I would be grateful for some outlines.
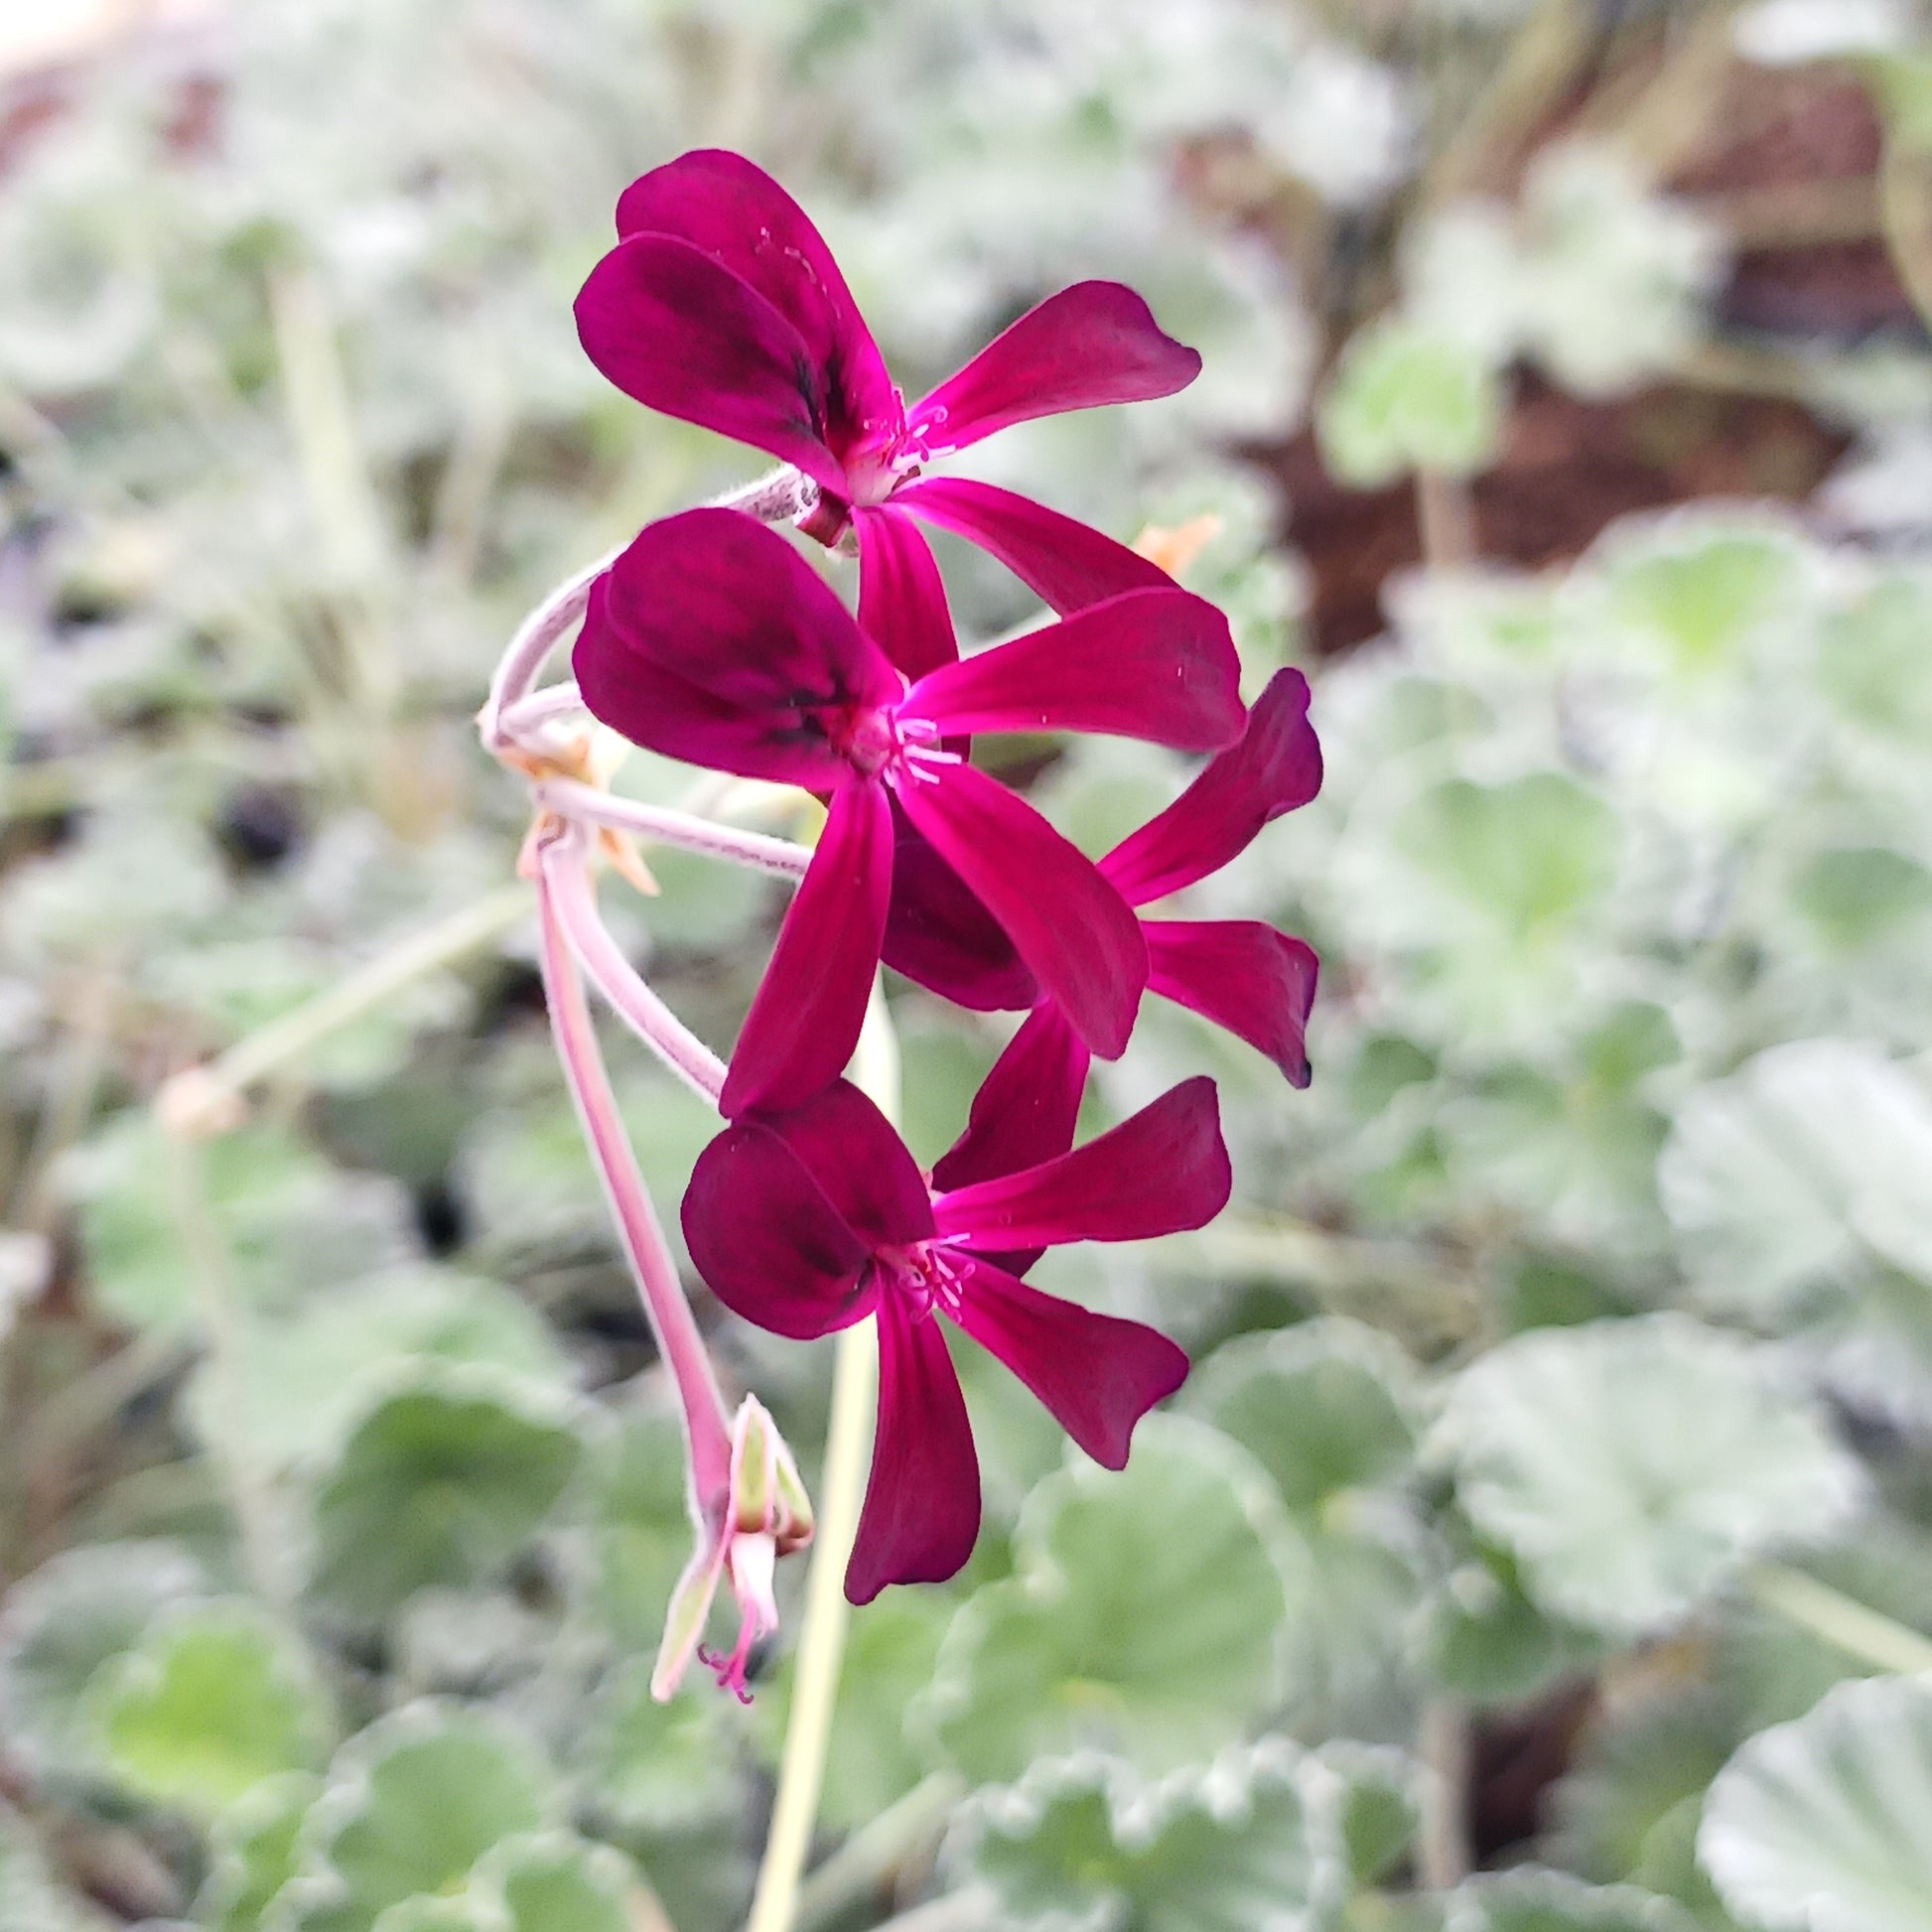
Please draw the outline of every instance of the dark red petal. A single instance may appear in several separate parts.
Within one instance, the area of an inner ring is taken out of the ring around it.
[[[837,1079],[856,1046],[878,964],[892,887],[893,819],[884,785],[851,774],[832,793],[826,825],[777,936],[776,944],[741,1032],[719,1102],[719,1113],[732,1120],[752,1109],[780,1110],[796,1107]]]
[[[1318,791],[1322,773],[1320,749],[1308,715],[1311,692],[1301,672],[1290,669],[1277,672],[1250,710],[1242,739],[1211,760],[1175,802],[1124,841],[1099,864],[1130,903],[1144,904],[1198,881],[1238,855],[1270,820],[1309,802]]]
[[[1146,1413],[1181,1385],[1190,1367],[1185,1353],[1170,1339],[1142,1323],[1097,1313],[1042,1294],[999,1268],[975,1258],[955,1318],[964,1331],[1003,1362],[1039,1400],[1087,1454],[1109,1469],[1126,1465],[1133,1429]]]
[[[693,1263],[708,1286],[728,1308],[757,1326],[792,1338],[809,1339],[848,1325],[872,1307],[871,1249],[845,1220],[786,1142],[768,1126],[754,1122],[728,1127],[700,1154],[682,1203],[681,1219]]]
[[[1202,1226],[1224,1207],[1231,1190],[1231,1170],[1220,1132],[1214,1082],[1201,1075],[1182,1082],[1115,1128],[1070,1153],[1012,1175],[977,1182],[940,1195],[933,1206],[939,1236],[982,1251],[1057,1245],[1080,1240],[1119,1241],[1151,1237]]]
[[[1039,987],[1001,926],[923,835],[915,829],[895,800],[897,834],[893,896],[882,954],[888,965],[954,1003],[976,1011],[1027,1010],[1039,999]]]
[[[1049,1002],[1035,1008],[1013,1036],[973,1098],[966,1130],[932,1170],[935,1187],[945,1190],[1035,1167],[1069,1151],[1091,1057],[1056,1007]]]
[[[860,554],[859,625],[909,679],[958,659],[958,650],[939,570],[915,524],[889,507],[857,507],[853,512]]]
[[[1170,587],[1173,581],[1159,566],[1098,531],[1008,490],[967,479],[944,478],[920,481],[896,489],[893,504],[961,537],[992,555],[1055,611],[1065,615],[1133,589]]]
[[[1233,1033],[1272,1059],[1294,1087],[1307,1087],[1310,1079],[1305,1031],[1316,984],[1317,959],[1306,943],[1258,921],[1204,922],[1144,921],[1150,956],[1150,988]]]
[[[1146,951],[1139,921],[1083,855],[1024,801],[975,768],[963,763],[936,767],[930,779],[915,777],[899,787],[900,803],[908,817],[998,921],[1043,990],[1059,1004],[1077,1033],[1100,1058],[1116,1058],[1125,1047],[1145,983]]]
[[[934,453],[965,447],[1013,423],[1077,409],[1167,396],[1188,385],[1200,371],[1200,355],[1162,333],[1144,300],[1123,284],[1089,280],[1060,291],[1026,314],[910,412],[909,427],[925,434]]]
[[[977,1457],[964,1402],[938,1320],[907,1307],[901,1296],[886,1295],[879,1306],[880,1393],[871,1474],[845,1581],[845,1594],[854,1605],[869,1602],[889,1584],[946,1581],[963,1567],[977,1539],[981,1510]]]
[[[835,403],[824,368],[793,325],[748,283],[687,241],[646,233],[621,242],[594,267],[574,305],[580,341],[591,361],[616,386],[647,407],[761,449],[835,490],[844,487],[844,471],[827,440],[834,427]]]
[[[942,734],[1057,730],[1107,733],[1199,752],[1236,743],[1246,721],[1239,695],[1239,664],[1225,617],[1207,601],[1172,587],[1131,591],[921,677],[904,700],[907,714],[930,721]]]
[[[800,1108],[766,1119],[850,1226],[874,1249],[913,1245],[934,1232],[930,1196],[921,1173],[897,1133],[875,1104],[855,1086],[841,1078]]]
[[[746,775],[827,790],[849,769],[827,739],[827,725],[855,707],[893,702],[903,685],[884,653],[865,639],[837,597],[782,537],[736,510],[699,508],[648,525],[596,585],[572,663],[589,709],[631,742],[665,755]]]
[[[896,428],[898,404],[883,360],[829,249],[810,220],[777,183],[742,156],[718,149],[687,153],[635,181],[620,199],[617,214],[621,237],[646,233],[674,237],[693,246],[746,283],[795,330],[827,393],[830,439],[835,450],[872,432]]]

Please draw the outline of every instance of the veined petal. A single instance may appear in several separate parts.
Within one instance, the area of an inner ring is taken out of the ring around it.
[[[1025,802],[970,764],[938,766],[929,779],[917,778],[900,786],[899,800],[908,818],[998,921],[1043,990],[1059,1004],[1077,1033],[1100,1058],[1116,1058],[1125,1047],[1145,983],[1146,949],[1138,920],[1085,857]]]
[[[893,820],[885,787],[850,774],[832,792],[826,825],[778,933],[774,949],[742,1029],[718,1104],[721,1115],[734,1120],[750,1109],[780,1110],[797,1107],[839,1077],[858,1039],[879,959],[892,888]]]
[[[923,1177],[899,1136],[876,1105],[851,1082],[839,1079],[803,1106],[767,1120],[847,1223],[872,1249],[908,1246],[929,1238],[934,1230],[930,1196]]]
[[[977,1457],[963,1399],[938,1320],[907,1307],[902,1297],[888,1294],[879,1305],[880,1392],[871,1473],[845,1581],[845,1594],[855,1605],[869,1602],[889,1584],[944,1581],[962,1569],[978,1536],[981,1506]]]
[[[1287,669],[1277,672],[1250,709],[1242,739],[1209,761],[1175,802],[1124,841],[1100,862],[1101,869],[1133,905],[1144,904],[1190,885],[1229,862],[1274,818],[1308,803],[1318,791],[1322,773],[1320,748],[1308,717],[1310,691],[1301,672]]]
[[[598,718],[643,748],[740,774],[827,789],[850,768],[831,749],[826,731],[854,708],[897,700],[903,683],[882,651],[865,639],[833,592],[782,538],[739,511],[700,508],[648,525],[596,585],[572,661],[586,704]]]
[[[695,1268],[723,1304],[756,1326],[796,1339],[810,1339],[848,1325],[870,1311],[876,1293],[871,1278],[872,1250],[831,1202],[798,1156],[770,1126],[755,1121],[727,1127],[700,1155],[682,1202],[681,1221]]]
[[[968,479],[940,478],[902,484],[893,493],[892,504],[967,540],[993,556],[1056,612],[1065,615],[1131,590],[1172,587],[1173,580],[1157,565],[1097,530],[1006,489]]]
[[[1145,1324],[1091,1311],[1043,1294],[997,1267],[975,1257],[954,1317],[962,1329],[995,1356],[1029,1388],[1083,1450],[1103,1466],[1120,1470],[1127,1462],[1132,1432],[1142,1416],[1180,1386],[1190,1367],[1185,1353],[1173,1342]]]
[[[862,631],[880,646],[903,674],[914,679],[958,658],[958,648],[938,568],[916,525],[890,507],[856,507],[852,513],[860,552],[859,624]]]
[[[696,246],[668,235],[640,234],[621,242],[594,267],[574,304],[580,341],[591,361],[616,387],[650,408],[763,450],[835,490],[844,488],[844,470],[828,441],[838,412],[825,370],[795,327],[750,284]]]
[[[933,1207],[939,1237],[982,1251],[1057,1245],[1082,1240],[1119,1241],[1152,1237],[1202,1226],[1224,1207],[1231,1190],[1231,1171],[1220,1131],[1214,1082],[1201,1075],[1182,1082],[1115,1128],[1067,1154],[1015,1174],[979,1181],[938,1196]]]
[[[921,677],[906,696],[905,709],[947,733],[1060,730],[1106,733],[1199,752],[1233,744],[1241,734],[1245,717],[1239,696],[1239,664],[1225,617],[1207,601],[1173,587],[1131,591]]]
[[[1030,1013],[975,1093],[965,1131],[933,1169],[933,1185],[944,1190],[1029,1169],[1066,1153],[1071,1148],[1090,1061],[1089,1052],[1055,1005],[1047,1001]]]
[[[1150,957],[1150,988],[1226,1029],[1268,1056],[1295,1087],[1307,1087],[1310,1079],[1305,1031],[1316,984],[1317,957],[1307,944],[1259,921],[1193,922],[1143,921]]]
[[[896,842],[893,893],[883,947],[883,960],[897,971],[954,1003],[976,1011],[1027,1010],[1040,998],[1038,984],[996,919],[895,802]]]
[[[885,364],[828,247],[808,217],[774,180],[742,156],[724,150],[697,150],[651,171],[632,183],[617,204],[620,236],[647,233],[674,237],[698,249],[748,285],[796,331],[827,399],[827,429],[834,447],[896,426],[898,404]]]
[[[925,434],[934,452],[963,448],[1013,423],[1083,408],[1163,397],[1185,387],[1200,371],[1200,355],[1162,333],[1143,298],[1119,283],[1088,280],[1060,291],[1027,313],[909,413],[909,426]]]

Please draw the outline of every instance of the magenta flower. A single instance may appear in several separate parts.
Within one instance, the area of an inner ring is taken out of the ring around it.
[[[726,1129],[700,1156],[682,1209],[693,1263],[720,1299],[742,1317],[777,1334],[809,1340],[876,1314],[880,1341],[879,1410],[872,1471],[845,1585],[849,1599],[863,1604],[888,1584],[945,1580],[967,1561],[981,1520],[978,1463],[963,1400],[937,1313],[996,1355],[1034,1393],[1087,1454],[1109,1468],[1124,1467],[1135,1424],[1183,1381],[1188,1363],[1180,1348],[1146,1325],[1090,1311],[1031,1289],[1018,1275],[1041,1247],[1083,1240],[1124,1241],[1201,1227],[1225,1205],[1232,1184],[1211,1080],[1191,1078],[1085,1147],[1006,1166],[1035,1142],[1024,1086],[1006,1081],[998,1104],[1006,1132],[988,1136],[973,1172],[932,1192],[901,1141],[871,1101],[842,1080],[793,1113],[754,1117]]]
[[[828,544],[853,522],[867,570],[916,570],[925,544],[899,511],[960,534],[997,556],[1052,608],[1064,612],[1129,589],[1159,587],[1168,581],[1158,567],[1087,527],[1007,491],[966,480],[916,481],[927,464],[1018,422],[1078,409],[1162,397],[1185,387],[1200,370],[1199,354],[1164,335],[1141,297],[1116,282],[1083,281],[1041,302],[908,412],[821,235],[780,187],[746,159],[721,150],[688,153],[634,181],[618,204],[619,244],[593,270],[575,304],[580,338],[591,360],[619,388],[649,407],[753,445],[793,466],[819,485],[819,504],[803,526]]]
[[[743,1029],[719,1105],[725,1115],[797,1106],[838,1075],[856,1041],[886,926],[894,877],[895,804],[977,902],[1092,1051],[1110,1059],[1123,1051],[1149,970],[1142,927],[1116,889],[1031,806],[967,762],[956,741],[978,732],[1080,730],[1119,734],[1196,750],[1228,745],[1242,732],[1237,662],[1225,621],[1211,605],[1173,587],[1132,591],[1010,642],[957,661],[943,601],[867,581],[858,622],[786,540],[733,510],[698,509],[647,527],[594,588],[574,662],[584,702],[598,718],[643,748],[725,771],[801,786],[829,797],[827,821]],[[911,660],[933,666],[911,682],[898,666]]]
[[[1088,1067],[1087,1047],[1053,997],[916,823],[899,821],[893,896],[882,951],[887,964],[960,1005],[979,1010],[1034,1009],[1007,1050],[1039,1111],[1069,1137]],[[1097,870],[1130,906],[1143,907],[1206,877],[1240,854],[1269,821],[1310,801],[1320,787],[1320,749],[1308,716],[1310,692],[1302,673],[1286,669],[1276,674],[1251,708],[1242,739],[1212,759],[1175,802],[1097,862]],[[1306,1028],[1318,966],[1311,947],[1263,922],[1141,919],[1149,959],[1148,989],[1202,1015],[1266,1053],[1295,1086],[1307,1086]],[[983,1131],[978,1102],[963,1147]]]

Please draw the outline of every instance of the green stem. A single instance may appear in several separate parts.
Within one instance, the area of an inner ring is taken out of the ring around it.
[[[1848,1595],[1804,1572],[1780,1564],[1768,1563],[1757,1566],[1748,1577],[1749,1591],[1759,1602],[1855,1658],[1883,1671],[1907,1675],[1932,1674],[1932,1639]]]
[[[850,1614],[843,1592],[843,1576],[856,1533],[863,1494],[870,1423],[877,1388],[877,1346],[870,1321],[847,1326],[837,1337],[828,1435],[802,1629],[794,1670],[792,1699],[772,1816],[746,1932],[792,1932],[823,1780]],[[900,1080],[898,1048],[881,989],[876,985],[850,1071],[854,1080],[892,1120],[897,1116]]]

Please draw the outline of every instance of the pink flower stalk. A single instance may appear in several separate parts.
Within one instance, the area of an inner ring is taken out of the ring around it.
[[[841,1080],[792,1112],[755,1116],[728,1127],[701,1155],[683,1204],[682,1219],[695,1266],[724,1303],[758,1327],[807,1340],[877,1315],[881,1383],[873,1466],[845,1584],[847,1597],[864,1604],[889,1584],[945,1580],[970,1556],[980,1522],[979,1472],[970,1424],[937,1314],[990,1350],[1034,1393],[1081,1448],[1107,1468],[1124,1467],[1135,1424],[1185,1379],[1186,1355],[1153,1328],[1057,1301],[1019,1279],[1041,1248],[1082,1240],[1126,1241],[1204,1226],[1226,1202],[1232,1181],[1211,1080],[1189,1079],[1088,1145],[1009,1168],[1004,1159],[1034,1142],[1024,1089],[1006,1084],[1009,1136],[987,1135],[978,1161],[935,1192],[893,1128],[862,1092]]]
[[[1089,1065],[1088,1048],[1046,989],[944,857],[910,822],[900,821],[893,897],[882,949],[886,963],[959,1005],[982,1011],[1032,1009],[1003,1058],[1032,1094],[1035,1111],[1071,1130]],[[1300,671],[1282,670],[1253,703],[1241,739],[1212,759],[1173,803],[1097,862],[1096,869],[1131,907],[1144,907],[1203,879],[1241,853],[1268,822],[1311,801],[1320,786],[1319,745],[1308,717],[1310,690]],[[1148,989],[1203,1016],[1261,1050],[1298,1088],[1309,1084],[1306,1032],[1318,966],[1311,947],[1261,921],[1191,921],[1144,918],[1139,922],[1149,956]],[[962,1147],[984,1131],[980,1103],[997,1094],[991,1082],[982,1092]]]
[[[1064,612],[1131,588],[1162,586],[1165,573],[1106,537],[1011,492],[965,480],[919,481],[925,466],[1015,423],[1067,411],[1169,396],[1194,380],[1200,356],[1162,333],[1143,299],[1119,283],[1087,280],[1059,292],[1028,312],[947,381],[907,409],[824,240],[777,183],[738,154],[708,149],[687,154],[633,182],[617,206],[618,244],[593,270],[575,304],[580,338],[592,361],[616,386],[647,406],[762,449],[815,482],[819,500],[800,526],[829,544],[853,525],[865,569],[896,575],[932,573],[931,555],[905,513],[968,538],[999,558],[1053,608]]]
[[[1123,1051],[1150,968],[1141,926],[1116,888],[1025,801],[965,761],[961,741],[974,732],[1100,731],[1200,751],[1232,744],[1244,728],[1236,658],[1225,619],[1208,603],[1173,586],[1129,591],[1021,638],[958,660],[943,600],[905,583],[864,579],[858,622],[785,540],[733,510],[699,509],[648,526],[595,586],[573,662],[588,709],[635,745],[712,768],[799,786],[829,798],[827,820],[743,1030],[719,1103],[725,1117],[799,1106],[838,1076],[856,1042],[885,932],[895,874],[896,807],[944,862],[1092,1051],[1110,1059]],[[914,678],[900,667],[910,660],[931,666]]]

